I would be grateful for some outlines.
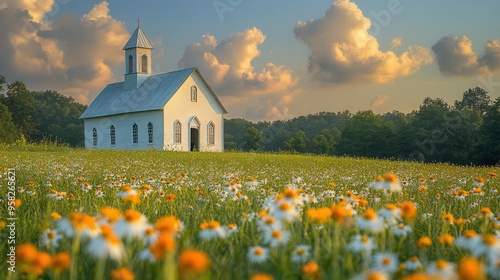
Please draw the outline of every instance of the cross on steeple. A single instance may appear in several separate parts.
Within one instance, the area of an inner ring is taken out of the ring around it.
[[[140,23],[141,21],[139,17],[137,20],[136,20],[138,24],[138,29],[140,27]]]

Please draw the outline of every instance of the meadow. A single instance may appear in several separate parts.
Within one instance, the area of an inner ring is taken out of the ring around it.
[[[147,279],[500,279],[500,167],[474,167],[318,156],[239,153],[186,153],[151,151],[97,151],[65,149],[49,151],[18,151],[5,149],[0,151],[2,174],[0,212],[1,257],[8,260],[0,265],[1,279]],[[14,244],[8,244],[13,231],[9,228],[12,216],[16,218],[15,223]],[[8,263],[11,245],[15,245],[15,263]],[[8,186],[15,186],[15,200],[9,200]]]

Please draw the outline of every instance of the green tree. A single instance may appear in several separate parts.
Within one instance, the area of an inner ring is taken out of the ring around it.
[[[37,126],[39,122],[35,105],[35,99],[31,93],[26,88],[25,84],[19,81],[7,85],[7,98],[5,102],[12,115],[12,121],[20,132],[27,140],[31,140],[33,135],[37,132]]]
[[[6,80],[4,76],[0,75],[0,94],[2,93],[4,89],[4,85],[6,84]]]
[[[333,155],[335,151],[335,148],[340,137],[340,131],[335,128],[331,129],[325,129],[316,135],[312,140],[312,145],[315,153],[320,154],[329,155]]]
[[[0,104],[0,142],[10,144],[15,142],[18,138],[18,132],[12,120],[11,114],[8,108],[8,107],[1,103]]]
[[[288,140],[284,142],[284,146],[285,150],[295,152],[303,153],[307,152],[307,142],[308,140],[305,132],[300,130],[295,134],[295,136]]]
[[[264,139],[264,135],[258,129],[253,126],[252,126],[248,128],[243,136],[243,149],[247,151],[255,151],[260,150],[260,146],[262,142]]]
[[[479,87],[470,88],[463,93],[462,101],[455,101],[454,107],[460,110],[465,108],[469,108],[482,114],[486,113],[491,103],[490,97],[487,91]]]
[[[476,149],[475,158],[477,163],[491,165],[500,164],[500,98],[498,98],[485,114],[483,123],[480,129],[480,141],[478,146]]]

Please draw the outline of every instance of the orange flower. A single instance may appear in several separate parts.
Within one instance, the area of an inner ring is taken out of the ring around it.
[[[491,172],[490,171],[489,176],[493,177],[497,177],[498,175],[499,174],[495,172]]]
[[[161,234],[156,241],[156,242],[149,247],[149,250],[156,260],[159,260],[163,258],[167,252],[170,252],[174,250],[175,246],[175,240],[171,235],[165,234]]]
[[[108,223],[113,223],[121,216],[121,212],[117,209],[112,207],[104,207],[100,209],[100,214],[105,217],[110,222]]]
[[[270,275],[265,273],[259,273],[254,275],[249,279],[252,280],[271,280],[275,279]]]
[[[37,248],[34,245],[30,244],[24,244],[16,247],[16,261],[18,261],[21,263],[30,263],[36,259],[38,252]]]
[[[205,253],[200,251],[195,250],[191,250],[187,249],[180,253],[178,262],[179,270],[181,277],[190,277],[201,274],[207,270],[210,263],[209,258]]]
[[[31,269],[35,274],[39,275],[43,274],[44,270],[51,264],[51,257],[48,253],[44,252],[38,252],[37,256],[36,257],[33,261],[31,265]]]
[[[421,237],[417,242],[417,247],[420,248],[427,248],[432,246],[432,241],[429,237],[425,236],[423,237]]]
[[[428,280],[429,278],[429,276],[425,274],[421,273],[417,273],[409,275],[408,275],[400,279],[405,280]]]
[[[444,211],[441,215],[442,220],[443,220],[450,224],[453,224],[454,220],[454,218],[453,214],[449,213],[444,213]]]
[[[165,200],[171,202],[173,202],[175,200],[176,196],[175,194],[169,194],[165,195]]]
[[[324,208],[318,208],[316,209],[312,208],[307,210],[307,215],[311,221],[321,223],[327,223],[329,220],[332,213],[331,209],[327,207],[322,207]]]
[[[113,270],[110,272],[111,278],[113,280],[134,280],[135,278],[135,276],[133,272],[127,268],[121,268]]]
[[[138,194],[134,194],[136,195],[130,195],[123,197],[123,201],[132,205],[135,205],[140,203],[140,198]]]
[[[449,246],[453,245],[454,239],[454,237],[452,235],[448,234],[444,234],[438,237],[438,243],[444,246]]]
[[[56,212],[51,212],[50,217],[55,220],[57,220],[61,219],[61,215]]]
[[[67,271],[65,270],[69,269],[71,261],[70,256],[68,253],[64,252],[56,254],[52,258],[52,262],[51,266],[56,270],[63,271]]]
[[[166,216],[157,220],[155,224],[155,228],[162,233],[170,234],[174,234],[178,232],[181,228],[181,222],[174,216]]]
[[[307,277],[312,278],[316,278],[316,279],[320,278],[320,276],[319,267],[317,263],[311,261],[302,266],[302,273]]]
[[[470,257],[465,257],[459,262],[457,271],[461,280],[482,280],[486,279],[484,266],[481,262],[474,258]]]
[[[402,203],[400,208],[401,210],[401,214],[402,218],[408,221],[412,221],[416,216],[417,214],[417,210],[416,206],[412,203],[408,201],[406,201]]]
[[[23,202],[19,199],[15,199],[14,204],[14,205],[16,209],[19,208],[22,203]]]

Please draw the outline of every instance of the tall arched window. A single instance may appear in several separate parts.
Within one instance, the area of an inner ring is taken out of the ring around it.
[[[191,101],[193,102],[197,102],[197,88],[196,86],[192,86],[191,89]]]
[[[134,65],[133,56],[131,55],[129,55],[128,60],[128,71],[129,75],[131,73],[133,73],[133,68],[134,70],[133,63]]]
[[[113,146],[116,144],[115,129],[116,128],[112,125],[110,128],[110,145]]]
[[[215,126],[211,121],[208,126],[208,144],[210,145],[214,145],[215,143]]]
[[[174,124],[174,143],[176,144],[180,144],[182,139],[181,136],[182,136],[181,131],[181,127],[182,129],[181,123],[177,120]]]
[[[153,125],[150,121],[148,124],[148,143],[151,144],[153,143]]]
[[[92,132],[93,138],[93,146],[97,146],[98,143],[97,132],[96,128],[93,128]]]
[[[147,73],[148,71],[148,59],[146,55],[144,54],[141,58],[141,67],[142,73]]]
[[[138,128],[137,124],[134,124],[133,127],[133,144],[137,144],[138,142]]]

